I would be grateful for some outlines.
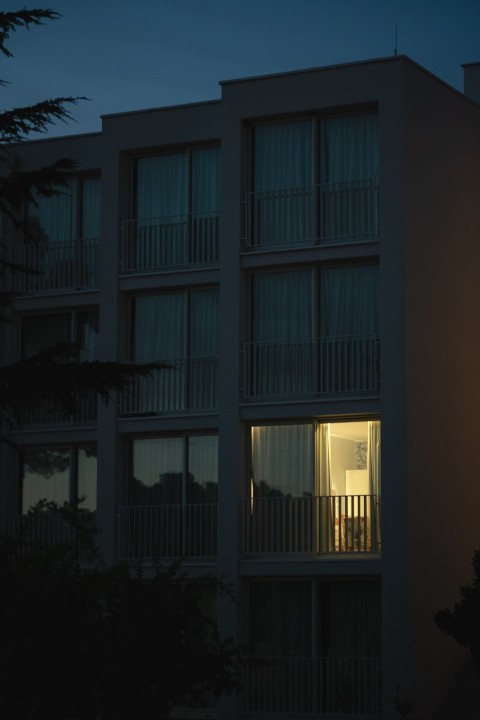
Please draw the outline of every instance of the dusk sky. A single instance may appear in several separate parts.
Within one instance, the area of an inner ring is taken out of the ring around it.
[[[407,55],[457,89],[463,90],[462,64],[480,60],[480,0],[135,0],[53,0],[47,3],[12,2],[4,0],[0,5],[3,12],[36,6],[51,7],[63,15],[62,19],[28,31],[19,30],[12,35],[8,45],[15,58],[1,58],[0,78],[12,84],[2,89],[4,109],[32,103],[49,97],[64,95],[86,96],[90,99],[72,110],[77,122],[53,127],[49,135],[72,134],[101,130],[100,115],[219,98],[221,80],[390,56],[394,54],[397,28],[398,54]]]

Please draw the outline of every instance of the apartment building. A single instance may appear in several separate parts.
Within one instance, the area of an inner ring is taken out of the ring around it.
[[[5,363],[66,339],[82,343],[84,359],[166,362],[171,368],[135,382],[127,396],[105,407],[92,396],[81,398],[76,415],[51,416],[38,407],[11,436],[18,448],[2,448],[2,522],[9,529],[41,497],[60,502],[80,496],[101,529],[100,545],[108,561],[180,557],[190,573],[218,572],[233,582],[239,603],[218,602],[220,628],[257,647],[267,662],[249,671],[243,696],[223,701],[211,713],[219,718],[392,718],[394,694],[415,701],[417,717],[433,717],[446,703],[465,657],[434,626],[432,613],[451,603],[470,576],[469,558],[479,544],[477,483],[480,338],[477,327],[480,314],[480,110],[476,104],[404,56],[224,82],[220,101],[104,116],[102,133],[30,142],[14,149],[21,168],[33,168],[66,156],[79,161],[69,192],[25,209],[38,237],[22,238],[6,225],[3,234],[15,261],[39,271],[10,277],[17,296],[3,351]],[[55,540],[65,530],[46,512],[38,532]],[[473,88],[479,67],[464,68]]]

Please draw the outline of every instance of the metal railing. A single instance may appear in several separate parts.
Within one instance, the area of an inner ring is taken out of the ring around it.
[[[9,535],[17,544],[19,553],[23,556],[61,546],[71,546],[76,552],[77,560],[86,559],[94,543],[95,529],[95,513],[81,509],[68,518],[63,512],[49,511],[45,510],[11,517],[9,524]]]
[[[285,245],[303,245],[363,240],[378,237],[378,186],[373,178],[364,179],[294,188],[289,188],[246,193],[245,245],[247,249],[260,249],[266,246]]]
[[[339,658],[335,657],[267,657],[247,669],[246,685],[243,698],[243,710],[246,715],[256,716],[264,714],[274,717],[285,714],[289,716],[338,717],[360,718],[371,720],[378,718],[380,709],[379,684],[380,667],[378,659],[370,657]]]
[[[124,273],[140,273],[179,267],[187,267],[214,264],[218,262],[219,228],[219,215],[217,210],[212,212],[196,213],[167,217],[160,217],[148,219],[135,219],[124,221],[122,231],[122,255],[121,268]]]
[[[121,415],[149,415],[173,412],[182,412],[190,410],[216,410],[218,406],[218,357],[201,357],[197,358],[169,359],[160,361],[170,367],[152,371],[151,377],[135,377],[128,390],[123,394],[121,405]]]
[[[74,413],[68,413],[59,409],[54,409],[49,405],[48,401],[44,401],[33,407],[22,410],[20,417],[20,425],[67,424],[92,424],[97,422],[97,394],[93,391],[85,391],[77,394],[76,405]]]
[[[278,497],[253,498],[246,503],[244,521],[244,552],[246,556],[275,554],[334,554],[351,553],[364,555],[379,552],[381,545],[380,510],[379,497],[372,495],[346,495],[336,496]]]
[[[215,557],[217,553],[217,503],[203,504],[134,506],[119,508],[118,554],[120,559],[130,560],[141,559],[174,559],[182,557],[193,558],[202,558]]]
[[[12,272],[14,291],[21,293],[41,293],[92,287],[98,287],[98,262],[100,239],[96,238],[88,238],[57,242],[30,243],[16,246],[13,263],[19,267]]]
[[[244,345],[244,394],[247,399],[296,396],[314,396],[322,394],[378,394],[380,385],[379,339],[372,335],[355,337],[326,337],[274,342],[249,342]]]

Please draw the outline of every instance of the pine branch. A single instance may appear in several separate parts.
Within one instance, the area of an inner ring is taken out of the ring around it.
[[[12,57],[12,53],[6,48],[6,42],[9,38],[11,33],[22,27],[28,29],[31,25],[35,26],[42,25],[44,20],[55,20],[63,17],[59,13],[50,9],[33,9],[29,10],[25,9],[14,12],[0,12],[0,52],[7,57]]]
[[[77,163],[70,158],[61,158],[52,164],[32,171],[14,172],[6,176],[0,177],[0,211],[9,217],[17,227],[27,230],[22,212],[25,203],[31,203],[36,204],[36,197],[51,197],[61,194],[61,188],[67,186],[71,178],[71,173],[75,168]]]
[[[74,120],[65,105],[76,105],[78,101],[88,99],[84,97],[70,97],[54,98],[37,103],[33,105],[6,111],[0,113],[0,142],[4,144],[10,144],[24,141],[31,132],[46,132],[50,124],[56,121],[68,122]]]
[[[61,410],[68,414],[74,412],[82,396],[89,391],[96,392],[105,403],[112,399],[112,392],[125,392],[136,377],[147,377],[157,370],[173,370],[172,366],[164,363],[126,363],[109,361],[77,362],[79,348],[76,344],[61,344],[30,357],[0,368],[0,416],[8,420],[18,420],[23,410],[37,408],[45,403],[51,411]]]

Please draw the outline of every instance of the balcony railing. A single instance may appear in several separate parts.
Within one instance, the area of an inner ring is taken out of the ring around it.
[[[244,359],[244,397],[251,399],[275,397],[332,395],[341,394],[378,394],[380,382],[379,349],[379,341],[373,334],[357,337],[328,337],[276,342],[253,342],[245,344]]]
[[[84,510],[77,511],[68,518],[64,513],[45,510],[21,515],[16,515],[10,518],[9,534],[18,544],[18,550],[23,557],[36,552],[40,552],[63,545],[69,545],[74,551],[78,560],[86,559],[94,545],[95,529],[95,513]]]
[[[378,233],[378,187],[374,179],[362,179],[353,181],[248,193],[246,199],[246,218],[245,241],[247,249],[261,249],[267,246],[290,245],[308,245],[312,244],[360,241],[376,237]]]
[[[379,663],[377,658],[365,657],[344,658],[326,657],[270,657],[248,668],[244,700],[244,713],[256,717],[262,715],[273,717],[285,715],[289,717],[344,717],[371,720],[378,718],[380,709],[379,694]]]
[[[122,271],[126,273],[140,273],[186,267],[193,267],[216,264],[218,260],[219,216],[218,211],[146,219],[137,219],[125,221],[123,225],[122,250]]]
[[[381,545],[380,512],[379,498],[374,495],[339,496],[275,497],[250,499],[245,509],[244,532],[244,551],[246,556],[277,554],[357,554],[366,555],[379,552]]]
[[[92,391],[85,391],[77,394],[76,408],[74,412],[70,413],[60,410],[52,410],[47,401],[40,403],[35,407],[25,409],[21,412],[20,425],[69,424],[94,424],[97,420],[97,394]]]
[[[28,243],[16,246],[13,263],[19,267],[13,272],[13,286],[15,291],[19,293],[41,293],[98,287],[98,268],[99,238],[88,238],[57,242]]]
[[[215,557],[217,553],[217,505],[213,503],[205,504],[139,506],[121,507],[119,511],[119,541],[118,549],[119,557],[126,560],[147,559],[206,558]]]
[[[187,358],[161,361],[170,367],[153,371],[151,377],[136,377],[128,390],[123,397],[121,407],[121,415],[153,415],[163,413],[173,413],[191,411],[209,411],[218,409],[218,357],[202,357],[198,358]]]

